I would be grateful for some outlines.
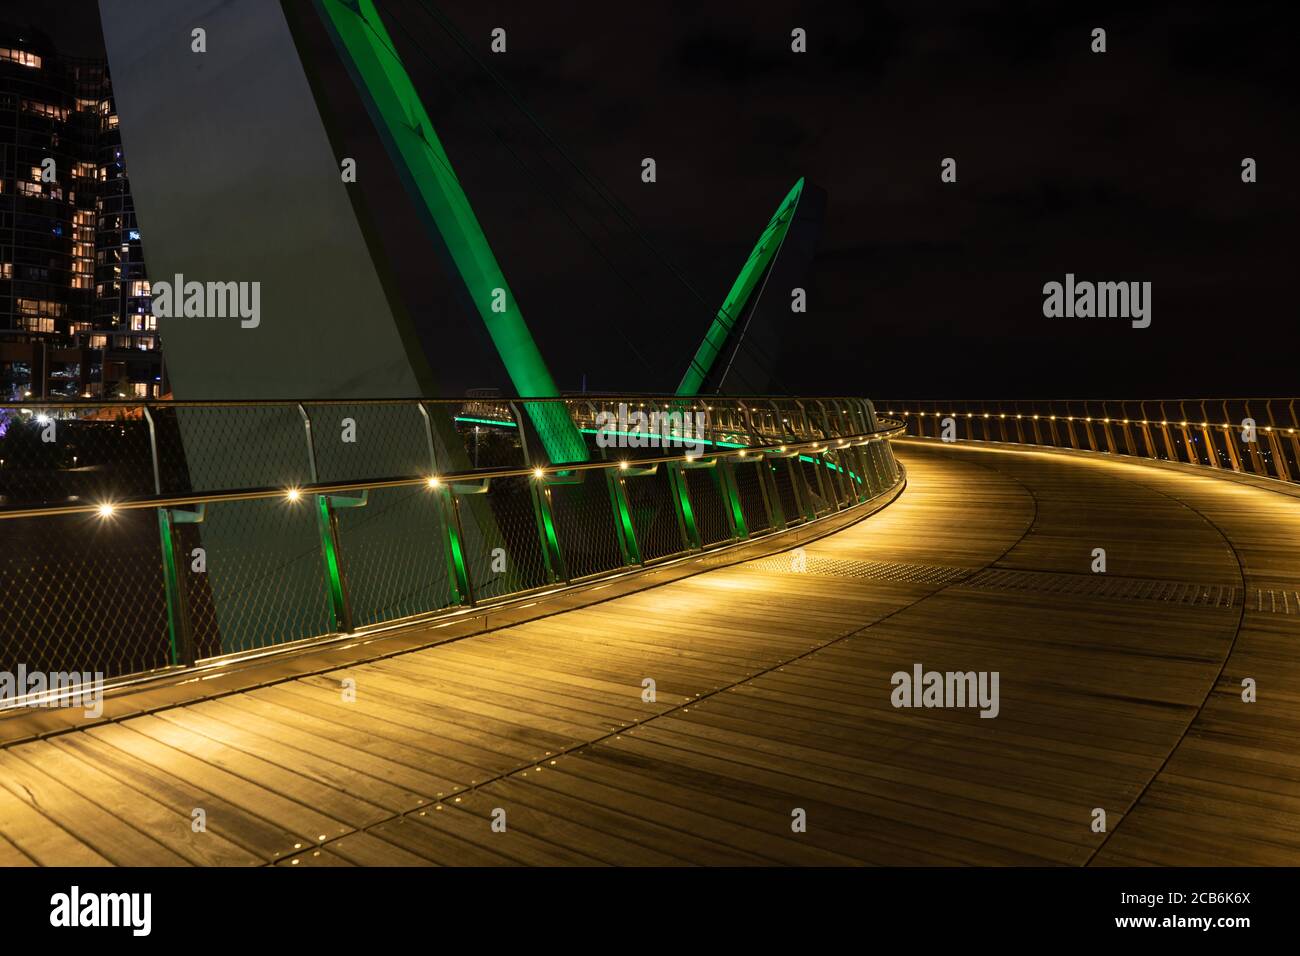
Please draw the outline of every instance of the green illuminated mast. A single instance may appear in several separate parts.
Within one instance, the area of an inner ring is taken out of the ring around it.
[[[713,321],[677,389],[676,394],[680,396],[694,396],[699,392],[732,333],[736,321],[743,314],[745,307],[768,267],[779,251],[795,214],[804,186],[804,179],[800,178],[782,202],[764,230]]]
[[[371,104],[394,159],[402,167],[437,228],[502,361],[518,395],[534,398],[558,397],[559,392],[418,95],[371,0],[316,0],[317,7]],[[550,403],[524,403],[553,463],[581,462],[587,458],[586,444],[562,405]]]

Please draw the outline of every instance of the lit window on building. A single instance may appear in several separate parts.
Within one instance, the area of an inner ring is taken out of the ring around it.
[[[0,60],[10,61],[28,67],[38,69],[42,66],[42,60],[39,55],[18,49],[6,48],[0,48]]]
[[[24,111],[43,116],[47,118],[67,122],[69,109],[57,105],[34,100],[23,99],[21,104]]]

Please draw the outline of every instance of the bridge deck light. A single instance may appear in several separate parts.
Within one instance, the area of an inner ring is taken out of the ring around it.
[[[625,460],[619,461],[619,470],[627,470],[630,464]]]
[[[97,509],[97,513],[100,518],[108,518],[114,515],[116,511],[115,506],[110,502],[102,502]]]
[[[435,476],[431,476],[426,479],[427,488],[434,489],[441,487],[441,482],[439,478]]]
[[[296,502],[301,498],[301,492],[297,487],[286,489],[285,496],[289,502]]]
[[[533,468],[533,477],[536,479],[541,479],[545,473],[544,469],[540,467]]]

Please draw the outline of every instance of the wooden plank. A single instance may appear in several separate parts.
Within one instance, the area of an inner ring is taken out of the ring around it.
[[[205,810],[207,830],[243,847],[262,861],[274,861],[307,839],[304,832],[296,834],[226,799],[164,769],[160,764],[171,760],[151,762],[117,747],[89,733],[63,734],[50,739],[51,745],[69,752],[106,775],[152,797],[157,802],[189,814],[196,808]],[[276,801],[273,794],[263,792],[255,796],[259,808],[275,817]],[[138,736],[129,732],[113,733],[119,728],[105,728],[105,738],[119,740]],[[156,747],[144,738],[140,738],[141,750],[167,753],[160,745]],[[220,774],[203,773],[205,779],[218,779]],[[236,787],[245,795],[250,788]],[[203,766],[193,762],[190,766]]]
[[[53,752],[43,741],[15,747],[0,753],[0,783],[12,793],[108,861],[117,865],[140,866],[167,866],[184,865],[185,859],[148,835],[126,823],[85,795],[84,781],[78,780],[76,790],[49,774],[57,772]],[[34,751],[31,763],[17,754]],[[44,765],[51,773],[37,769],[37,765]]]
[[[266,861],[224,837],[218,830],[207,828],[205,807],[202,827],[196,831],[193,811],[197,806],[175,805],[159,800],[99,769],[92,761],[80,759],[74,751],[52,744],[42,746],[18,747],[8,752],[60,780],[75,780],[80,791],[87,795],[93,794],[93,803],[134,830],[149,837],[192,865],[211,866],[243,866],[260,864]]]
[[[298,804],[302,810],[293,817],[301,822],[290,828],[292,832],[301,832],[301,823],[318,824],[306,828],[309,844],[340,835],[386,818],[390,813],[382,808],[356,798],[336,788],[227,746],[217,741],[155,716],[141,716],[118,725],[92,728],[88,732],[139,754],[137,741],[129,737],[109,737],[107,732],[121,727],[166,747],[163,752],[151,748],[143,759],[152,759],[174,773],[179,768],[207,789],[219,787],[228,793],[238,793],[240,805],[263,811],[268,805],[281,814],[286,808],[282,800],[268,799],[268,794],[274,794]],[[256,787],[236,786],[233,777]],[[221,770],[222,774],[211,774],[212,769]]]
[[[65,735],[0,754],[0,862],[276,862],[280,865],[837,865],[1298,863],[1300,852],[1300,616],[1050,591],[1089,573],[1093,547],[1106,547],[1109,574],[1252,587],[1293,587],[1300,562],[1300,500],[1102,455],[1086,459],[937,443],[905,447],[910,487],[894,506],[805,548],[814,557],[976,570],[987,566],[1035,571],[1040,590],[894,582],[824,573],[722,568],[640,593],[459,641]],[[928,670],[999,671],[1000,716],[986,721],[971,709],[899,709],[891,703],[892,675],[919,662]],[[185,833],[191,807],[208,808],[210,842]],[[1261,679],[1257,703],[1239,700],[1244,676]],[[1107,808],[1110,833],[1091,833],[1091,809]],[[794,806],[808,811],[808,832],[789,829]],[[497,807],[508,814],[505,834],[489,826]],[[640,699],[645,677],[656,680],[656,701]],[[342,679],[356,680],[356,701],[343,701]]]

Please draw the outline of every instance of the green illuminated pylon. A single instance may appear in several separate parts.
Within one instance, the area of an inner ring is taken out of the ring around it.
[[[704,383],[732,333],[736,321],[743,314],[745,307],[768,267],[777,254],[793,220],[805,183],[801,177],[785,198],[761,235],[759,241],[751,252],[686,371],[676,391],[678,396],[696,396]]]
[[[432,219],[519,395],[531,398],[559,397],[558,391],[440,141],[372,0],[316,0],[316,6],[370,107],[392,157]],[[552,463],[584,462],[587,458],[586,444],[561,403],[524,403]]]

